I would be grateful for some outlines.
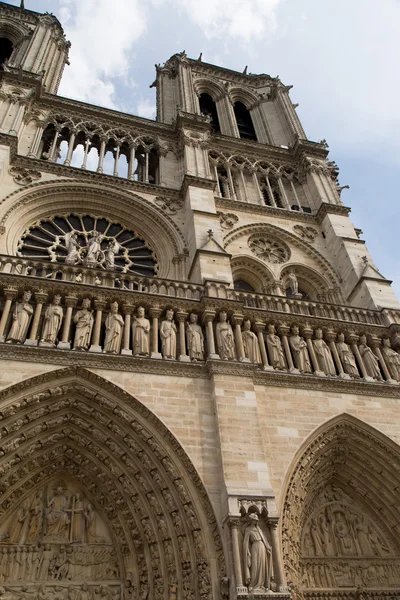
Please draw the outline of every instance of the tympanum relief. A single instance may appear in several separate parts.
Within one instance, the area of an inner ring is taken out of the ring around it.
[[[91,600],[98,595],[100,599],[120,597],[120,578],[117,553],[105,524],[88,498],[81,492],[73,481],[57,480],[34,492],[22,501],[7,518],[0,523],[0,579],[4,586],[18,597],[30,597],[51,598],[57,587],[61,598],[68,589],[72,597],[82,600]]]
[[[313,504],[313,509],[304,527],[302,539],[302,556],[303,584],[305,588],[336,588],[364,586],[374,588],[381,586],[400,585],[400,563],[384,533],[370,515],[365,514],[350,496],[349,496],[338,486],[331,484],[321,493]]]

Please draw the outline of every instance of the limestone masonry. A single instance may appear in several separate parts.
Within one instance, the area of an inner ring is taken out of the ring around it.
[[[70,46],[56,17],[0,3],[0,600],[210,600],[282,598],[296,600],[396,600],[400,599],[400,308],[389,282],[375,266],[343,200],[337,165],[328,158],[328,143],[308,140],[289,97],[290,88],[277,78],[230,71],[178,53],[156,68],[157,118],[153,121],[56,96]]]

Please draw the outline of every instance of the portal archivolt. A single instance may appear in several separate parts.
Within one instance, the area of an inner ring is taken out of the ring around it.
[[[399,542],[400,520],[400,452],[397,445],[376,430],[349,415],[345,414],[334,419],[316,431],[298,456],[288,484],[283,513],[283,551],[288,580],[292,582],[296,599],[315,598],[315,590],[326,591],[331,599],[359,598],[357,590],[366,589],[372,599],[386,590],[388,597],[400,594],[400,546]]]
[[[17,593],[25,588],[34,593],[51,594],[58,586],[83,599],[144,598],[167,599],[171,593],[175,597],[193,599],[216,597],[216,584],[225,573],[223,552],[218,530],[206,492],[187,456],[165,426],[138,401],[98,376],[81,369],[69,369],[40,376],[0,393],[1,444],[0,453],[0,560],[5,585]]]

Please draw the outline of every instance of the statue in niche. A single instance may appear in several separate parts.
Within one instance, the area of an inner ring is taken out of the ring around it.
[[[288,274],[286,275],[286,279],[288,283],[289,284],[286,292],[289,297],[297,299],[301,299],[303,295],[299,292],[298,280],[296,275],[293,270],[290,270]]]
[[[29,529],[27,537],[27,541],[31,543],[37,541],[41,532],[42,523],[43,517],[43,491],[41,490],[36,493],[36,494],[34,499],[29,509],[30,513],[30,520]]]
[[[11,526],[8,537],[10,542],[16,544],[23,542],[25,537],[27,533],[27,528],[29,524],[29,514],[30,502],[29,498],[22,503],[18,509],[16,516]]]
[[[101,246],[102,236],[98,231],[94,231],[91,236],[88,240],[87,248],[87,252],[85,260],[85,264],[89,266],[94,266],[98,264],[100,260],[101,256]]]
[[[327,556],[332,556],[334,553],[334,549],[331,534],[330,523],[324,514],[321,515],[319,521],[320,525],[321,537],[322,535],[324,554]]]
[[[124,319],[118,312],[118,302],[110,303],[110,311],[107,316],[105,323],[104,353],[119,354],[124,325]]]
[[[115,240],[110,240],[106,248],[104,255],[105,266],[107,270],[111,270],[115,269],[115,255],[117,255],[120,249],[119,243]]]
[[[44,321],[41,339],[39,345],[44,345],[55,346],[58,334],[61,327],[63,316],[63,309],[60,305],[61,301],[61,295],[55,295],[52,303],[48,307],[45,312]]]
[[[303,337],[299,336],[299,330],[297,326],[293,326],[291,329],[292,334],[289,339],[290,346],[293,352],[295,367],[301,372],[308,373],[312,373],[312,370],[307,348],[307,344]]]
[[[336,345],[341,362],[345,373],[349,375],[353,378],[359,378],[359,374],[354,355],[349,346],[345,342],[345,337],[343,333],[338,333],[338,341]]]
[[[187,343],[189,356],[192,361],[204,361],[204,338],[201,326],[198,323],[198,318],[197,314],[191,313],[189,317],[189,321],[187,324]]]
[[[85,533],[85,514],[83,498],[81,493],[77,492],[72,498],[71,508],[67,509],[67,511],[70,515],[71,530],[70,533],[70,540],[73,542],[83,542]]]
[[[137,316],[134,316],[132,327],[133,352],[134,356],[148,356],[150,352],[150,321],[145,316],[145,310],[143,307],[139,306],[137,310]]]
[[[359,350],[364,363],[365,368],[367,372],[367,375],[375,379],[379,380],[383,380],[380,370],[378,360],[372,350],[367,344],[366,335],[361,335],[359,341]]]
[[[68,507],[68,500],[66,495],[62,486],[58,485],[55,490],[54,494],[49,498],[47,505],[47,534],[46,539],[52,539],[68,541],[68,537],[70,521],[67,509]]]
[[[354,532],[359,555],[364,556],[369,556],[373,554],[369,538],[368,527],[364,520],[362,516],[358,515],[357,514],[352,524],[352,527]]]
[[[250,522],[244,533],[243,546],[244,568],[244,579],[249,591],[253,593],[267,592],[270,588],[270,583],[272,572],[272,551],[270,546],[259,526],[258,519],[258,515],[253,512],[248,515]]]
[[[162,321],[160,329],[161,345],[163,358],[168,359],[176,359],[176,340],[177,328],[175,323],[173,320],[174,314],[173,310],[167,310],[166,315],[166,319]]]
[[[347,521],[345,514],[341,512],[335,512],[334,514],[333,527],[339,549],[342,556],[354,556],[355,554],[353,540]]]
[[[325,556],[324,543],[324,539],[316,518],[312,518],[310,525],[310,536],[313,546],[315,556]]]
[[[400,381],[400,355],[394,350],[391,347],[390,338],[383,338],[383,344],[382,353],[385,359],[390,373],[392,378],[397,381]]]
[[[93,313],[90,309],[91,305],[90,299],[86,298],[82,300],[82,308],[78,310],[73,319],[76,325],[75,337],[73,347],[74,350],[86,350],[89,348],[92,330],[94,322]]]
[[[68,265],[74,265],[78,263],[80,259],[80,252],[79,254],[80,246],[75,232],[70,232],[65,235],[65,241],[67,252],[67,256],[64,262]]]
[[[235,348],[233,332],[232,328],[230,324],[227,320],[227,313],[223,311],[219,316],[220,320],[216,327],[216,338],[219,357],[223,360],[235,360]]]
[[[276,335],[275,326],[273,325],[269,325],[267,331],[267,346],[269,355],[270,363],[274,369],[281,370],[286,370],[286,366],[284,353],[282,347],[280,338]]]
[[[7,343],[23,343],[26,337],[27,332],[33,312],[33,308],[29,301],[30,301],[32,294],[30,291],[24,291],[22,302],[16,302],[12,316],[13,320],[7,339]]]
[[[316,356],[318,362],[319,368],[322,371],[327,375],[336,376],[336,371],[331,352],[331,350],[323,339],[323,331],[319,328],[315,330],[315,339],[313,340],[313,344]]]
[[[260,364],[262,363],[261,357],[260,350],[257,337],[255,333],[251,331],[251,324],[250,320],[244,320],[244,329],[242,333],[242,337],[245,356],[249,359],[251,363]]]

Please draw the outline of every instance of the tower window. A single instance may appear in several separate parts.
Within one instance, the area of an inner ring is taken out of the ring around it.
[[[239,132],[240,138],[245,139],[253,140],[257,141],[257,138],[252,120],[251,115],[249,111],[242,102],[236,102],[234,105],[234,111],[236,119]]]
[[[220,128],[217,109],[214,101],[210,95],[206,93],[204,93],[199,96],[200,111],[202,115],[211,117],[211,124],[212,128],[216,133],[220,133]]]
[[[7,38],[3,37],[0,37],[0,70],[4,70],[3,63],[10,58],[11,55],[13,51],[13,45],[11,41]]]

